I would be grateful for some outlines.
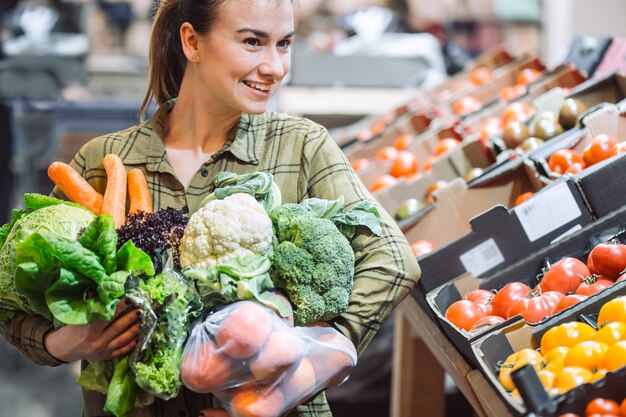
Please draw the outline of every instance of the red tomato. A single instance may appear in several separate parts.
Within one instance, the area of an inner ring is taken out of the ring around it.
[[[530,292],[530,287],[520,282],[512,282],[507,284],[497,292],[492,301],[493,311],[492,309],[492,314],[506,318],[508,318],[507,313],[509,305],[515,300],[522,297],[526,294]]]
[[[492,313],[492,305],[491,303],[493,299],[495,294],[490,291],[482,289],[476,289],[467,293],[463,298],[464,299],[471,301],[481,306],[488,316]]]
[[[474,86],[478,86],[484,84],[489,81],[493,80],[493,75],[492,71],[488,68],[483,66],[481,66],[474,69],[470,72],[470,78],[469,76],[471,82]]]
[[[609,158],[611,156],[612,148],[619,143],[618,139],[610,135],[605,134],[601,134],[594,137],[584,150],[583,153],[583,159],[586,165],[589,166]]]
[[[598,414],[609,414],[620,415],[620,407],[618,402],[614,400],[601,398],[595,398],[589,402],[585,408],[585,416],[589,416],[595,413]]]
[[[514,205],[517,206],[521,204],[532,197],[535,193],[533,192],[526,192],[521,194],[517,197]]]
[[[488,315],[481,318],[477,321],[474,324],[471,328],[472,331],[481,329],[482,328],[488,328],[502,323],[506,320],[500,316]]]
[[[444,138],[439,141],[434,152],[434,156],[440,156],[460,146],[461,142],[459,140],[452,138]]]
[[[607,279],[600,275],[591,275],[583,280],[583,281],[576,290],[575,293],[578,294],[589,296],[593,295],[613,285],[615,282],[611,280]]]
[[[554,313],[559,312],[588,298],[588,296],[580,294],[568,294],[560,300],[555,309]]]
[[[510,305],[507,311],[507,319],[518,314],[522,315],[525,321],[529,323],[536,323],[541,321],[553,313],[558,303],[556,294],[560,295],[559,301],[563,296],[563,294],[552,291],[551,293],[547,291],[543,293],[532,291],[513,301]]]
[[[476,98],[472,96],[465,96],[456,100],[452,105],[452,109],[454,114],[461,116],[469,114],[477,111],[481,109],[482,103]]]
[[[581,417],[577,414],[573,413],[564,413],[566,414],[562,414],[558,417]]]
[[[395,159],[398,155],[398,151],[395,147],[391,146],[385,146],[377,151],[375,155],[376,159],[384,161],[391,160]]]
[[[375,180],[371,186],[370,189],[371,192],[375,192],[388,187],[395,185],[398,181],[396,178],[390,175],[384,175],[375,179]]]
[[[417,240],[411,244],[412,251],[417,258],[436,249],[436,245],[432,242],[427,240]]]
[[[437,155],[431,155],[425,160],[422,169],[423,172],[427,172],[431,170],[432,168],[433,163],[439,158]]]
[[[488,140],[491,137],[501,132],[502,130],[502,123],[500,119],[496,117],[491,117],[486,119],[481,123],[480,132],[481,139],[484,141]]]
[[[471,328],[478,320],[486,315],[485,311],[478,305],[468,300],[460,300],[451,304],[445,312],[445,317],[456,326],[465,330],[470,330]]]
[[[576,174],[584,170],[585,168],[584,162],[574,162],[565,170],[564,174]]]
[[[541,287],[543,291],[557,291],[566,294],[576,291],[583,279],[589,276],[590,272],[586,264],[578,259],[570,257],[566,257],[561,259],[553,265],[545,272],[541,281]]]
[[[352,162],[351,165],[354,171],[359,171],[367,167],[370,163],[369,159],[365,158],[361,158]]]
[[[399,152],[396,158],[394,158],[389,171],[389,174],[396,178],[399,178],[411,176],[417,173],[419,168],[419,164],[417,158],[411,152],[403,150]]]
[[[529,119],[530,117],[535,111],[534,107],[526,103],[519,102],[515,102],[506,106],[504,110],[503,109],[502,125],[506,125],[512,121],[519,121],[523,122]]]
[[[559,174],[563,174],[572,164],[577,163],[584,163],[583,158],[580,154],[575,151],[571,149],[563,149],[559,150],[552,154],[548,160],[548,166],[551,171]]]
[[[526,85],[530,83],[538,78],[542,75],[542,71],[532,68],[526,68],[519,72],[517,78],[517,83],[521,84]]]
[[[527,87],[523,84],[517,84],[505,87],[499,92],[500,98],[504,101],[511,101],[523,95],[527,92]]]
[[[610,154],[611,157],[626,152],[626,141],[624,142],[620,142],[617,144],[612,147]]]
[[[411,143],[413,143],[414,139],[415,139],[413,135],[409,134],[402,134],[396,138],[393,145],[396,149],[401,150],[406,150]]]
[[[447,182],[442,180],[438,180],[428,188],[424,196],[424,200],[425,204],[434,204],[434,200],[433,195],[436,190],[443,188],[447,185]]]
[[[597,245],[593,248],[588,257],[587,264],[592,274],[603,275],[610,279],[615,279],[625,271],[626,267],[626,244],[606,242]]]

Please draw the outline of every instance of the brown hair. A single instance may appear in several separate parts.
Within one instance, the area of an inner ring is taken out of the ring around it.
[[[226,0],[161,0],[156,9],[150,40],[149,55],[149,75],[147,91],[139,111],[139,119],[143,120],[153,99],[159,105],[177,97],[181,84],[186,65],[186,58],[182,49],[179,29],[183,23],[189,22],[197,33],[202,36],[208,33],[217,16],[219,6]]]

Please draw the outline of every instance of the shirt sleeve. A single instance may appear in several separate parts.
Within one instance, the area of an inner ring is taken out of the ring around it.
[[[18,313],[11,319],[4,322],[0,322],[0,332],[7,341],[14,346],[28,358],[36,364],[48,366],[56,366],[66,363],[56,358],[49,353],[44,346],[44,342],[46,334],[53,329],[53,324],[41,316],[22,313]]]
[[[308,133],[303,152],[303,165],[306,196],[333,200],[344,195],[347,209],[364,200],[368,200],[378,208],[382,218],[382,236],[376,236],[366,229],[359,226],[351,244],[355,254],[355,267],[354,284],[347,312],[329,323],[352,340],[360,354],[392,311],[409,293],[420,277],[420,269],[405,237],[392,218],[371,195],[352,169],[343,153],[324,128],[319,126]]]

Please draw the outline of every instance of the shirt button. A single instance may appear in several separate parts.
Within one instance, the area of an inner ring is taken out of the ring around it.
[[[203,168],[201,171],[201,175],[204,177],[207,177],[209,174],[207,169]]]

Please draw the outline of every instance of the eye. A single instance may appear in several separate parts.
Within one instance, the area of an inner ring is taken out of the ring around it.
[[[290,39],[286,39],[281,41],[276,45],[280,48],[287,49],[291,46],[292,41]]]
[[[260,42],[257,38],[245,38],[243,42],[245,45],[255,47],[260,46],[261,43]]]

